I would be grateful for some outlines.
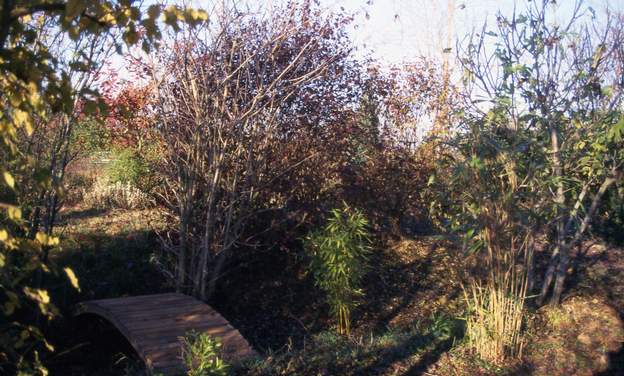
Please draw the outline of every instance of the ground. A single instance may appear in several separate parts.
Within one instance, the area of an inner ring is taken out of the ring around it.
[[[523,361],[495,367],[476,360],[462,344],[463,312],[461,281],[468,261],[444,241],[436,237],[388,237],[378,240],[365,285],[365,298],[356,313],[354,335],[348,339],[333,334],[330,318],[299,251],[288,249],[242,251],[234,258],[217,294],[209,303],[230,320],[264,357],[245,366],[238,374],[402,375],[419,374],[439,375],[498,374],[589,374],[600,371],[613,375],[624,369],[619,354],[622,339],[620,317],[624,311],[624,255],[619,248],[606,246],[599,242],[586,244],[579,252],[575,266],[577,278],[572,278],[563,306],[557,310],[542,309],[531,313],[529,332],[549,335],[529,337]],[[153,210],[96,210],[75,208],[64,212],[58,230],[64,247],[52,256],[58,267],[71,266],[80,280],[80,293],[64,286],[52,291],[65,317],[51,329],[59,350],[50,361],[52,374],[87,375],[141,374],[141,364],[123,338],[103,321],[75,322],[70,319],[70,307],[80,300],[170,291],[173,287],[168,284],[159,261],[159,242],[154,230],[164,226],[161,217]],[[66,335],[81,330],[81,336]]]

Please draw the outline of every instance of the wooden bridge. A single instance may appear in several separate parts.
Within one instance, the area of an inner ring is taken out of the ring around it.
[[[180,337],[191,331],[204,332],[221,339],[224,360],[231,364],[235,364],[256,354],[239,332],[211,307],[192,297],[177,293],[159,294],[87,301],[79,304],[74,315],[93,314],[103,317],[114,325],[127,339],[145,363],[149,372],[167,375],[174,375],[184,371],[184,365],[181,356],[181,348]]]

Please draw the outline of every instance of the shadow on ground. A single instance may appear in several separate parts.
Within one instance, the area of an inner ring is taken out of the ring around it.
[[[57,352],[48,362],[50,375],[69,376],[83,376],[147,375],[144,364],[125,337],[109,322],[95,315],[85,315],[75,318],[67,318],[55,330],[73,334],[63,344],[65,348]]]
[[[157,236],[147,223],[148,218],[144,212],[104,211],[88,209],[63,213],[57,233],[62,237],[62,248],[51,251],[51,261],[59,271],[68,266],[72,269],[78,279],[80,290],[73,288],[63,273],[45,275],[44,280],[52,299],[59,308],[60,316],[48,326],[46,336],[57,350],[44,362],[50,366],[51,375],[119,375],[131,370],[133,375],[141,375],[143,365],[130,345],[119,331],[107,322],[95,316],[86,315],[82,318],[73,319],[72,307],[79,302],[87,300],[165,292],[172,290],[152,260],[153,253],[159,249]]]

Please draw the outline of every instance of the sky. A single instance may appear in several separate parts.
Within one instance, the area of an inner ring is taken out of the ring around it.
[[[436,59],[451,58],[454,54],[443,54],[443,50],[450,47],[454,50],[457,39],[462,39],[475,28],[479,28],[488,20],[492,21],[499,10],[505,14],[512,14],[515,5],[521,11],[528,0],[319,0],[322,7],[329,11],[340,11],[342,7],[346,12],[355,14],[355,20],[350,30],[352,38],[362,56],[368,52],[382,64],[392,65],[411,61],[422,56]],[[624,14],[624,0],[582,0],[584,8],[591,7],[595,10],[598,20],[604,19],[606,8]],[[570,15],[577,0],[556,0],[557,15],[563,19]],[[288,0],[228,0],[250,6],[250,8],[270,6]],[[124,59],[119,55],[110,59],[111,65],[118,70],[122,77],[126,76]],[[206,8],[223,0],[190,0],[191,5]],[[189,3],[189,0],[166,0],[169,3]],[[146,4],[160,2],[160,0],[147,0]]]
[[[372,49],[375,57],[390,63],[398,63],[418,56],[441,57],[444,48],[455,46],[456,38],[462,38],[476,27],[481,27],[486,20],[492,20],[499,9],[505,14],[512,14],[515,4],[519,11],[526,4],[525,0],[516,1],[512,0],[321,0],[322,6],[328,9],[339,10],[342,6],[347,11],[357,13],[356,21],[357,29],[351,30],[354,41],[362,48]],[[607,8],[619,12],[624,12],[624,0],[584,0],[584,7],[592,7],[596,12],[598,18],[604,18],[604,12]],[[557,14],[562,17],[571,14],[575,0],[557,0]],[[451,39],[447,38],[451,29]]]

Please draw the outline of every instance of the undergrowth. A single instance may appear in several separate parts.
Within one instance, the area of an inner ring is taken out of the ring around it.
[[[302,349],[297,350],[287,347],[278,351],[272,351],[263,359],[250,362],[237,371],[237,375],[290,375],[294,374],[307,375],[373,375],[396,374],[395,371],[410,372],[423,371],[436,360],[440,354],[448,350],[454,342],[463,336],[463,321],[443,315],[434,315],[428,319],[405,328],[392,328],[376,334],[346,337],[331,331],[327,331],[314,335],[307,340]]]
[[[227,376],[229,372],[229,365],[221,358],[221,351],[222,345],[220,340],[205,333],[200,333],[192,331],[181,338],[182,348],[182,358],[186,367],[188,376]]]

